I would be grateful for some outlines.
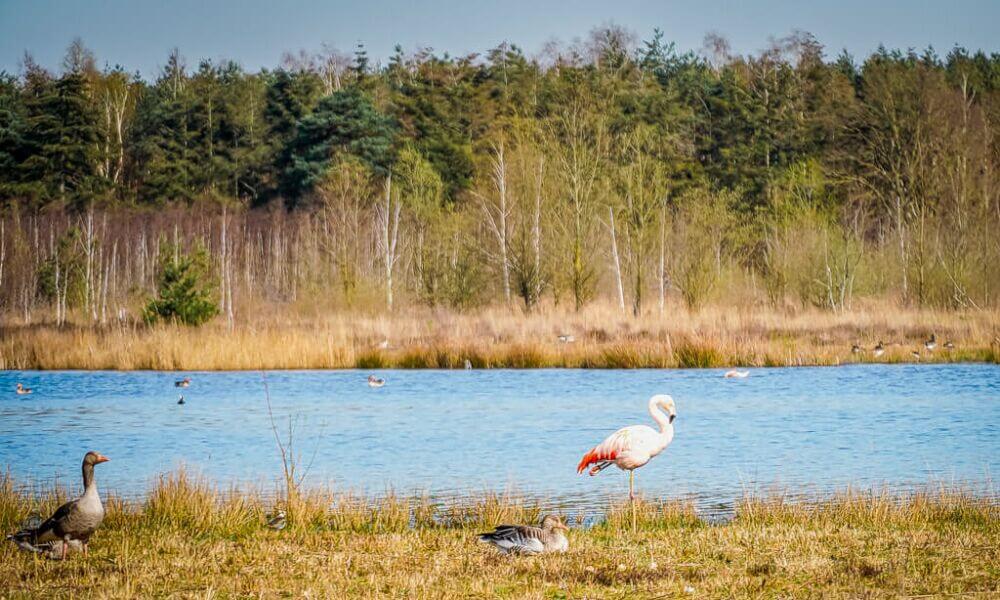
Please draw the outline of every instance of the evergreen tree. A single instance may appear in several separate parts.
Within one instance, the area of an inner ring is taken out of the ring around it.
[[[335,93],[323,99],[312,114],[302,119],[286,151],[289,158],[288,166],[282,174],[280,191],[294,203],[298,200],[324,177],[333,159],[342,154],[353,155],[375,173],[381,175],[388,174],[393,158],[393,149],[395,126],[391,118],[379,113],[369,99],[357,88],[352,87]]]

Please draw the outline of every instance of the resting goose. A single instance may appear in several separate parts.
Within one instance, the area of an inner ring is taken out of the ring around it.
[[[22,383],[16,383],[16,393],[19,395],[24,395],[31,394],[33,389],[24,387]]]
[[[569,529],[556,516],[548,515],[542,521],[541,527],[509,525],[499,525],[491,532],[479,534],[479,540],[493,545],[505,554],[535,554],[557,552],[566,552],[568,548],[568,541],[564,533]]]
[[[379,388],[385,385],[385,380],[378,378],[374,375],[370,375],[367,381],[369,386],[373,388]]]
[[[286,514],[284,510],[279,510],[268,518],[267,527],[273,530],[280,531],[284,529],[287,523],[286,518]]]
[[[949,340],[945,342],[943,346],[947,350],[952,350],[956,347],[955,346],[953,342]]]
[[[857,344],[853,344],[851,350],[852,354],[858,354],[862,352],[862,348]]]
[[[23,549],[34,549],[41,552],[47,546],[53,549],[60,548],[59,558],[65,559],[68,548],[72,544],[75,549],[82,545],[83,554],[87,555],[89,538],[102,523],[105,512],[98,491],[94,475],[94,466],[109,460],[101,454],[91,451],[85,455],[82,465],[84,491],[83,495],[60,506],[51,517],[36,527],[29,527],[7,537]]]
[[[882,341],[880,340],[877,345],[873,349],[873,355],[876,357],[881,357],[885,353],[885,349]]]

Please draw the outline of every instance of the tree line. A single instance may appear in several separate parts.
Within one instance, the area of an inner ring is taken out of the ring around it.
[[[646,41],[617,26],[603,26],[571,45],[550,45],[533,58],[508,42],[481,54],[454,57],[427,49],[405,54],[399,46],[386,64],[373,64],[361,45],[351,55],[334,49],[286,55],[281,67],[248,73],[235,62],[202,61],[193,68],[174,50],[154,82],[115,66],[98,69],[96,57],[78,40],[69,47],[60,73],[50,73],[25,55],[21,74],[0,73],[0,304],[28,320],[38,307],[53,307],[60,323],[72,309],[103,322],[150,295],[171,265],[204,263],[208,294],[228,317],[257,301],[298,302],[303,294],[342,303],[406,301],[463,308],[498,301],[531,309],[545,299],[579,308],[600,295],[637,314],[678,297],[692,307],[714,300],[850,309],[857,298],[879,298],[916,306],[994,308],[1000,283],[1000,197],[996,185],[1000,154],[1000,55],[954,48],[943,58],[933,51],[879,49],[860,61],[843,51],[833,60],[810,34],[797,32],[754,54],[735,55],[724,39],[710,34],[700,52],[681,52],[657,30]]]

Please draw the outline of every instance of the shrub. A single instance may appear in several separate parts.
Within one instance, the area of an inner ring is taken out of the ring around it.
[[[160,268],[158,278],[158,295],[147,303],[143,315],[146,322],[150,324],[162,319],[194,326],[200,325],[215,316],[219,310],[213,299],[215,291],[215,284],[210,272],[208,254],[204,247],[199,245],[189,254],[182,253],[172,245],[163,245],[160,256]]]

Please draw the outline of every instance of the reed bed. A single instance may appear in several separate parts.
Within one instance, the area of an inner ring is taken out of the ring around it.
[[[467,361],[475,368],[641,368],[830,365],[860,362],[913,362],[912,352],[919,349],[922,362],[1000,362],[1000,314],[989,311],[966,312],[915,310],[880,304],[844,313],[743,308],[709,307],[692,313],[679,305],[635,318],[611,306],[597,303],[579,312],[551,306],[527,315],[515,309],[489,308],[472,314],[418,308],[390,315],[352,312],[306,317],[269,317],[265,310],[254,321],[229,327],[216,323],[201,327],[124,325],[92,326],[6,325],[0,329],[0,369],[213,370],[383,368],[462,368]],[[924,350],[921,343],[934,332],[940,344],[934,353]],[[877,358],[870,350],[880,341],[885,342],[886,354]],[[850,352],[853,343],[866,349],[857,355]],[[947,340],[955,344],[953,351],[942,347]],[[571,343],[558,340],[561,335],[573,336]]]
[[[162,477],[142,500],[110,499],[105,524],[92,540],[90,556],[76,555],[61,563],[18,551],[12,543],[0,544],[0,597],[362,597],[515,597],[520,598],[623,597],[920,597],[1000,594],[1000,510],[995,495],[934,487],[910,494],[848,490],[830,497],[804,501],[779,494],[743,498],[731,521],[709,524],[688,501],[642,500],[636,508],[636,530],[631,530],[631,506],[613,503],[597,524],[572,527],[569,553],[536,557],[503,557],[476,541],[476,533],[501,522],[536,520],[546,507],[513,494],[484,494],[471,500],[447,502],[391,494],[378,498],[363,498],[321,489],[299,495],[285,531],[265,528],[265,508],[271,508],[259,491],[217,488],[182,471]],[[8,476],[0,477],[0,528],[10,532],[28,513],[49,511],[67,494],[56,488],[21,488]]]

